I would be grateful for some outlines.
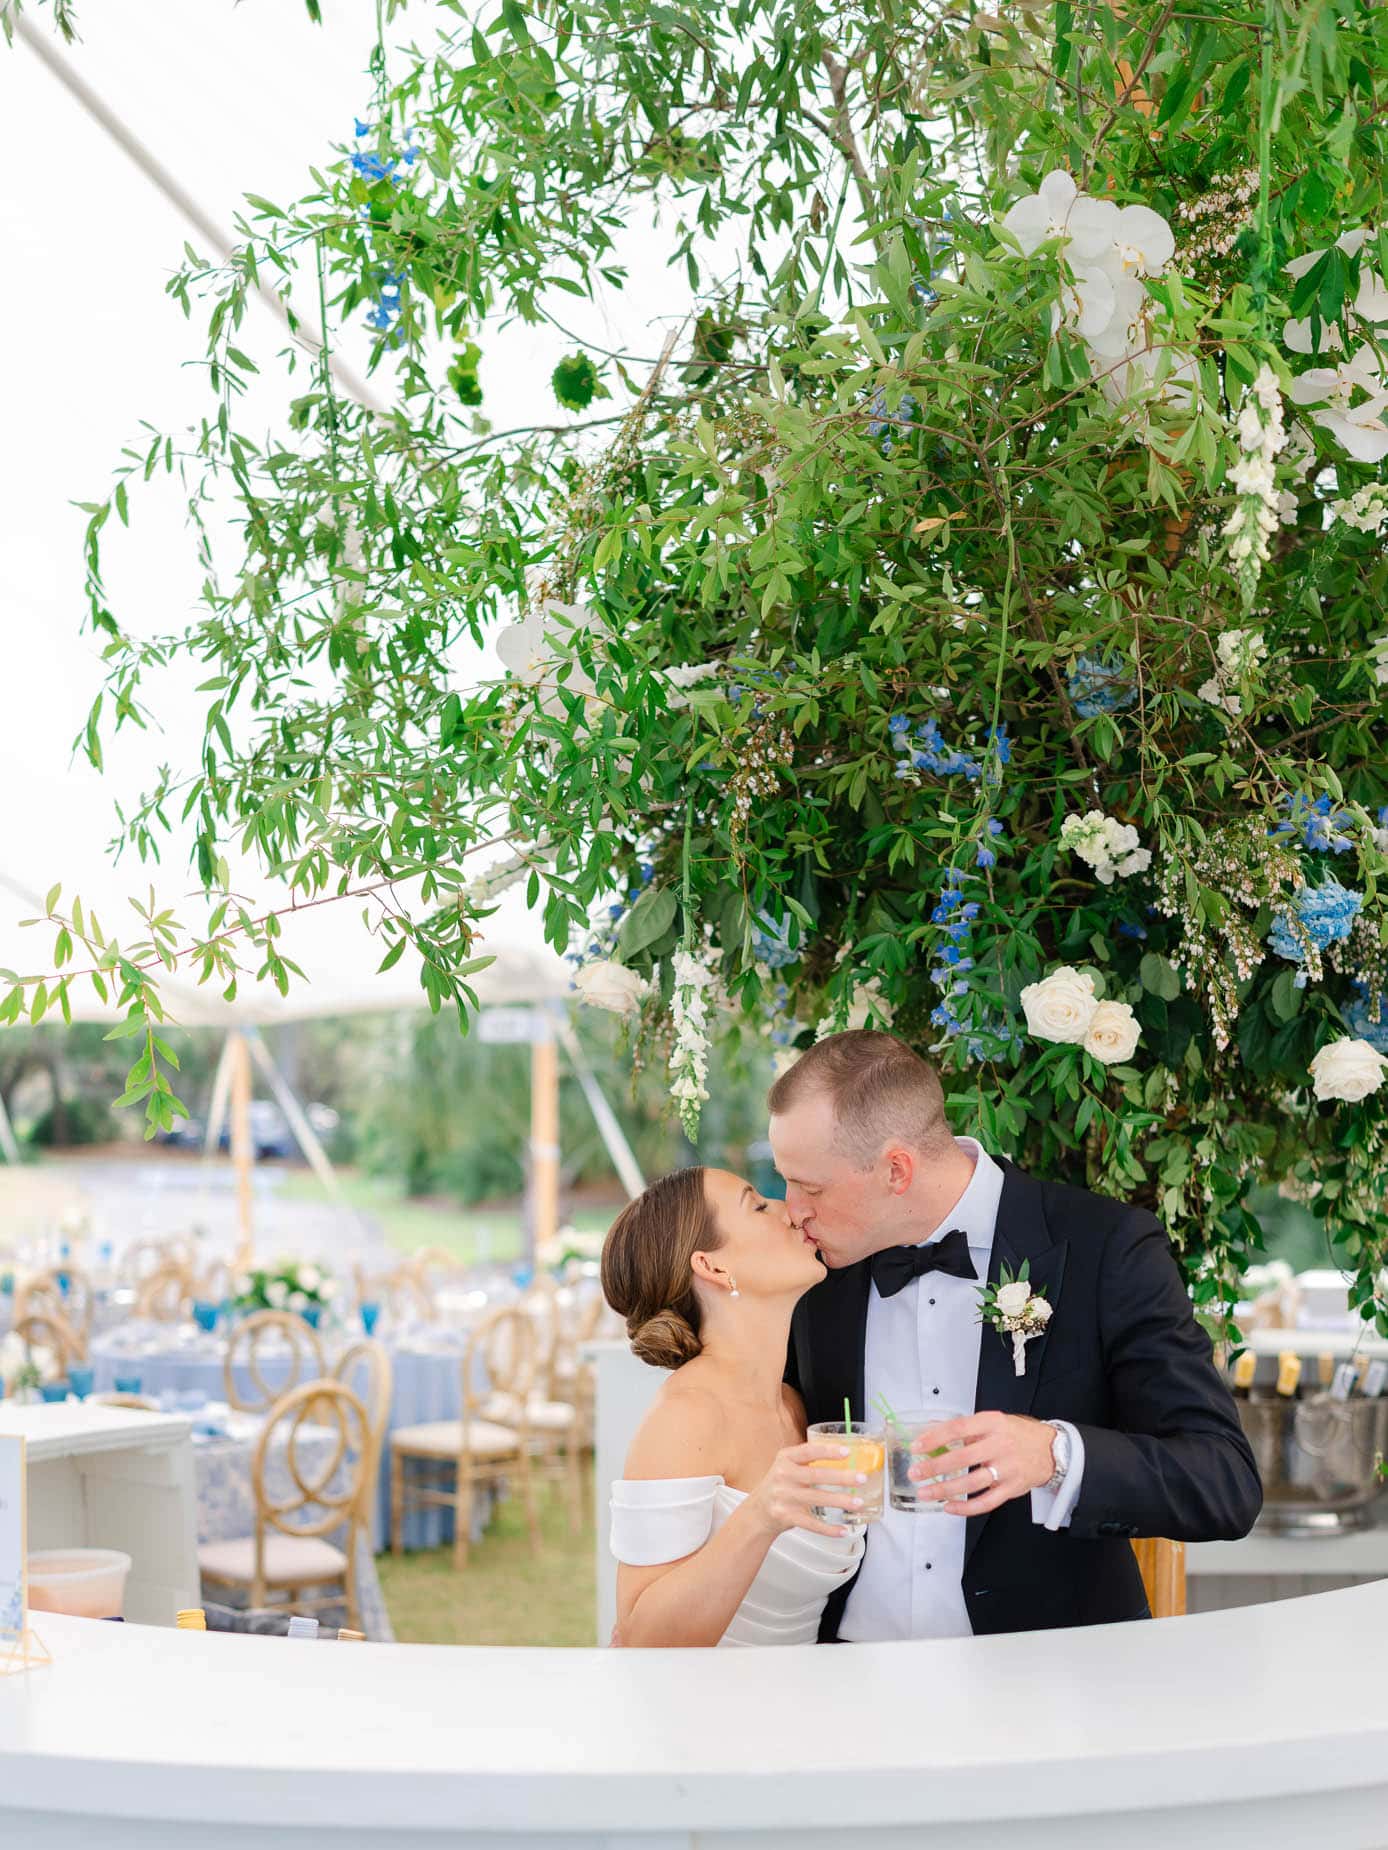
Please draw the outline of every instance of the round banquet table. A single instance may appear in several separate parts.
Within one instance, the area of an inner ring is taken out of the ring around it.
[[[1158,1622],[925,1643],[696,1652],[310,1645],[244,1635],[192,1634],[38,1616],[53,1664],[0,1682],[0,1840],[50,1850],[171,1850],[195,1839],[201,1850],[437,1850],[835,1850],[864,1842],[888,1850],[1171,1850],[1234,1850],[1322,1843],[1348,1850],[1382,1846],[1388,1814],[1388,1688],[1374,1643],[1388,1632],[1388,1582],[1308,1598]]]

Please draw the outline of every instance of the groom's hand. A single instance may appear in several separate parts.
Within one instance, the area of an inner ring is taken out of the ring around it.
[[[1036,1419],[989,1410],[930,1426],[913,1441],[912,1450],[919,1460],[910,1469],[910,1477],[917,1482],[917,1499],[941,1504],[946,1513],[967,1516],[983,1515],[1045,1484],[1053,1474],[1052,1443],[1057,1429]],[[952,1474],[942,1482],[930,1482],[945,1470]],[[931,1456],[945,1448],[942,1457]]]

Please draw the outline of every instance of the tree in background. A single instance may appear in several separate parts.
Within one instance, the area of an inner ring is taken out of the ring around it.
[[[0,1017],[45,1012],[88,960],[118,989],[141,1048],[128,1092],[161,1124],[176,1110],[158,1044],[160,953],[224,984],[242,964],[289,982],[272,928],[220,895],[226,841],[245,840],[297,895],[362,894],[423,951],[428,998],[466,1010],[476,931],[502,881],[525,880],[557,946],[578,945],[583,993],[627,1016],[646,1071],[664,1070],[691,1130],[703,1101],[710,1039],[794,1046],[852,1020],[888,1025],[940,1062],[955,1123],[1036,1168],[1151,1204],[1180,1241],[1199,1300],[1218,1307],[1261,1235],[1248,1198],[1261,1178],[1311,1198],[1370,1315],[1383,1257],[1385,775],[1377,745],[1388,665],[1382,621],[1388,439],[1377,332],[1388,320],[1388,244],[1377,123],[1388,100],[1388,14],[1363,0],[983,10],[966,0],[827,9],[804,0],[693,0],[677,7],[510,0],[423,50],[380,45],[373,100],[339,160],[288,206],[251,198],[234,266],[187,265],[172,288],[208,316],[212,405],[200,431],[149,439],[90,518],[90,621],[106,637],[109,677],[88,740],[158,699],[158,668],[187,649],[207,664],[205,759],[181,803],[213,912],[196,934],[156,912],[144,943],[113,948],[54,897],[55,976],[10,987]],[[252,289],[311,278],[329,334],[366,319],[389,414],[343,400],[322,351],[268,445],[237,426],[237,399],[254,367],[244,315]],[[100,550],[143,475],[178,476],[201,528],[207,601],[187,634],[141,641],[107,602]],[[615,236],[638,222],[690,286],[692,311],[655,353],[613,353],[566,339],[564,300],[622,283]],[[514,314],[556,330],[555,420],[515,431],[487,367],[488,325]],[[477,690],[457,683],[456,646],[500,622],[505,678]],[[146,852],[170,815],[172,773],[129,818],[132,842]],[[233,537],[202,515],[230,494],[240,517]],[[424,903],[405,910],[393,884],[417,878]]]

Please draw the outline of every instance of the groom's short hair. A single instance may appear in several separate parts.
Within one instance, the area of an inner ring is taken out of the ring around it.
[[[953,1144],[945,1114],[943,1088],[935,1069],[896,1036],[872,1030],[850,1030],[830,1035],[805,1052],[770,1088],[767,1105],[772,1116],[781,1115],[813,1093],[829,1098],[838,1127],[837,1141],[846,1156],[864,1170],[875,1162],[886,1143],[896,1138],[930,1156]]]

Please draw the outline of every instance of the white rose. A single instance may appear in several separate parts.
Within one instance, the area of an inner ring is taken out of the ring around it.
[[[1052,1313],[1052,1306],[1045,1298],[1034,1298],[1028,1306],[1030,1316],[1033,1321],[1043,1325],[1049,1321]]]
[[[290,1294],[288,1301],[288,1307],[297,1313],[307,1308],[309,1300],[303,1291],[295,1291]]]
[[[1106,1064],[1115,1064],[1129,1059],[1137,1047],[1140,1037],[1140,1027],[1129,1004],[1112,1001],[1101,1001],[1095,1007],[1083,1038],[1084,1050]]]
[[[1309,1064],[1317,1098],[1321,1100],[1333,1099],[1353,1102],[1360,1100],[1376,1091],[1382,1083],[1388,1060],[1363,1039],[1345,1037],[1321,1047]]]
[[[580,967],[574,978],[574,986],[583,1002],[622,1014],[634,1014],[650,986],[639,974],[625,966],[610,960],[595,960]]]
[[[316,1291],[320,1283],[320,1275],[315,1265],[305,1264],[299,1271],[298,1278],[299,1284],[302,1290],[309,1293]]]
[[[330,1278],[323,1278],[320,1282],[318,1288],[319,1296],[326,1301],[330,1300],[337,1294],[337,1286],[334,1280]]]
[[[1029,1031],[1038,1039],[1060,1043],[1077,1043],[1083,1040],[1098,1003],[1095,996],[1093,977],[1063,965],[1038,982],[1027,986],[1021,991],[1021,1001]]]
[[[1015,1281],[999,1287],[995,1296],[996,1309],[1005,1317],[1020,1316],[1026,1309],[1031,1296],[1031,1286],[1023,1281]]]
[[[265,1295],[270,1306],[277,1309],[283,1309],[289,1295],[287,1286],[281,1280],[274,1280],[268,1284]]]

